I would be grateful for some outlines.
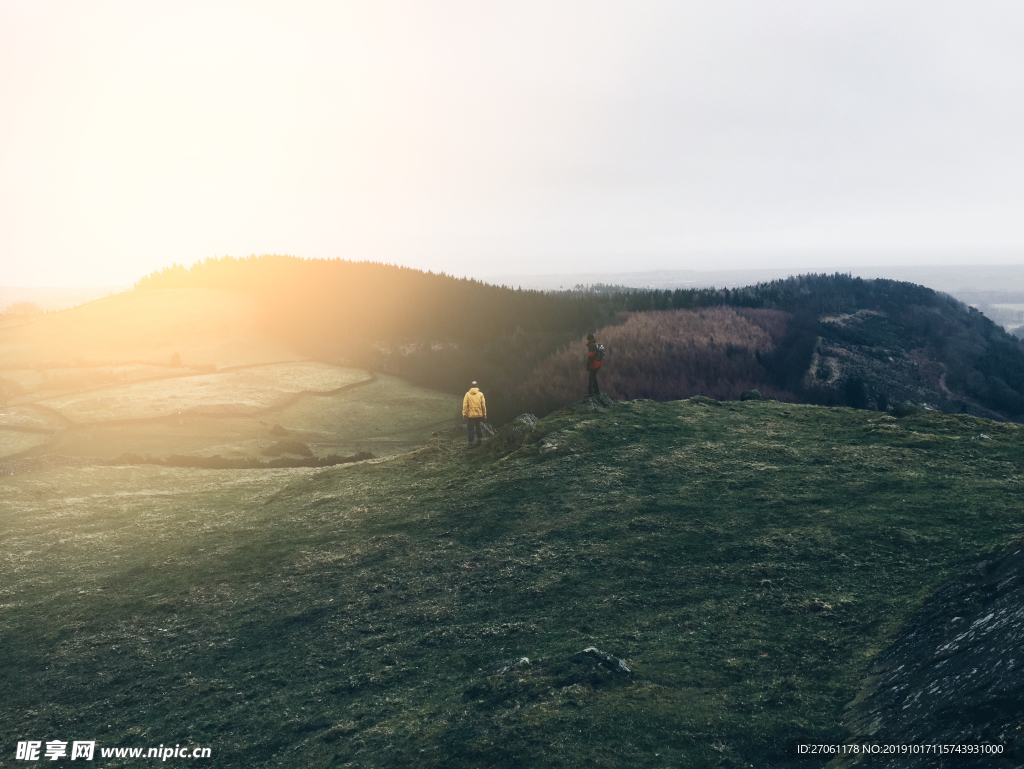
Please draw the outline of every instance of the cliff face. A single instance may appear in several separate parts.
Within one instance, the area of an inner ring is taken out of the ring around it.
[[[919,741],[949,743],[972,742],[978,739],[1003,740],[1024,738],[1024,549],[1017,549],[999,558],[980,565],[942,586],[911,621],[904,632],[875,665],[859,696],[849,705],[844,723],[852,735],[903,742]],[[915,760],[901,759],[885,762],[873,758],[871,766],[913,767],[938,765],[935,758]],[[1001,761],[970,762],[972,766],[1006,766],[1020,763]],[[1024,752],[1019,744],[1017,754]]]
[[[827,393],[831,392],[835,401],[858,408],[886,409],[906,400],[927,403],[947,413],[963,413],[998,421],[1004,421],[1009,415],[992,408],[991,393],[974,392],[966,385],[969,375],[964,373],[966,364],[949,351],[941,349],[933,336],[914,328],[906,319],[873,310],[863,310],[847,315],[822,318],[819,337],[803,384],[808,393],[818,393],[822,402],[828,402]],[[945,313],[936,315],[949,324],[962,319],[953,308],[945,308]],[[985,342],[974,340],[966,347],[980,352]]]

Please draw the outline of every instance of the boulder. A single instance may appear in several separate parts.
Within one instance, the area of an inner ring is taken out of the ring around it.
[[[526,657],[513,658],[496,662],[488,668],[487,675],[489,676],[502,675],[519,667],[530,664],[530,660]]]
[[[909,400],[905,400],[888,412],[895,417],[900,418],[917,415],[922,415],[934,410],[922,403],[917,403]]]
[[[604,393],[600,393],[602,394],[589,396],[561,409],[555,413],[555,415],[570,414],[582,414],[603,413],[612,408],[615,402],[611,397]]]
[[[488,453],[499,454],[505,454],[510,453],[537,439],[537,434],[540,424],[540,420],[532,414],[522,414],[509,423],[498,430],[490,440],[486,442],[486,449]]]
[[[625,676],[632,675],[632,671],[622,659],[591,646],[574,655],[570,660],[575,663],[586,665],[617,676],[621,675]]]
[[[752,389],[743,392],[740,397],[740,401],[757,400],[762,400],[762,396],[758,389]]]
[[[706,396],[701,395],[697,395],[687,399],[689,402],[695,404],[703,404],[713,406],[721,406],[721,402]]]

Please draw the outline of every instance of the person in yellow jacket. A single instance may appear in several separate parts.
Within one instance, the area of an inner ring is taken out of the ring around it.
[[[467,421],[468,440],[470,449],[474,446],[474,430],[477,438],[476,446],[481,445],[483,434],[481,424],[487,417],[485,398],[478,388],[477,381],[472,381],[470,389],[464,397],[462,415]]]

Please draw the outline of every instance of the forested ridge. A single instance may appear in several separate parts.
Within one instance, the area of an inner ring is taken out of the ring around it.
[[[537,362],[590,331],[618,321],[617,312],[630,309],[637,298],[625,291],[611,296],[590,292],[569,292],[554,294],[489,285],[479,281],[379,263],[269,256],[253,257],[208,259],[187,269],[178,264],[145,277],[136,284],[136,290],[193,287],[251,292],[262,299],[262,324],[312,357],[350,363],[401,376],[431,388],[462,394],[472,379],[486,384],[490,416],[499,421],[514,417],[519,403],[516,390]]]
[[[946,295],[916,284],[881,279],[866,280],[845,275],[805,275],[737,289],[692,289],[658,290],[600,287],[550,293],[489,285],[480,281],[380,263],[273,256],[211,258],[187,268],[176,265],[142,278],[135,289],[199,287],[244,291],[260,296],[265,326],[311,356],[363,365],[442,390],[461,393],[472,378],[485,384],[494,421],[504,421],[525,410],[543,411],[553,405],[524,386],[543,360],[580,342],[585,334],[624,323],[631,314],[725,306],[783,311],[789,318],[784,331],[763,348],[741,349],[706,341],[707,355],[750,355],[756,361],[747,378],[794,401],[882,409],[904,399],[922,400],[949,411],[1012,419],[1024,418],[1024,345],[980,313]],[[673,377],[673,362],[658,359],[650,367]],[[678,367],[693,367],[695,338]]]

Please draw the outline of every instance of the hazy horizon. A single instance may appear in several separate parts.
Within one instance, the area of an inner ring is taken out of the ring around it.
[[[1013,602],[1024,601],[1020,490],[1024,426],[1024,2],[936,0],[525,0],[509,3],[456,0],[0,0],[0,524],[3,530],[0,749],[20,760],[213,758],[219,766],[791,766],[794,757],[861,757],[896,740],[996,757],[1023,727],[1015,652],[1024,623]]]
[[[924,284],[942,291],[967,290],[1001,290],[1006,286],[987,288],[980,285],[1005,279],[1007,275],[1020,276],[1021,285],[1012,290],[1024,290],[1024,256],[1014,260],[998,261],[988,255],[989,260],[972,264],[966,261],[943,261],[951,255],[941,255],[933,261],[907,259],[883,263],[854,264],[835,258],[823,258],[788,264],[784,261],[778,266],[764,266],[756,260],[750,260],[747,266],[699,267],[650,266],[640,269],[623,269],[638,262],[624,257],[620,269],[592,270],[585,263],[577,270],[540,269],[529,272],[502,269],[507,263],[494,263],[472,273],[462,273],[411,265],[406,266],[494,283],[513,285],[518,280],[521,287],[548,290],[559,288],[558,280],[579,278],[585,284],[616,282],[621,285],[637,288],[654,287],[684,287],[689,279],[675,276],[691,273],[699,277],[699,285],[745,285],[750,281],[743,275],[770,276],[752,278],[754,282],[807,273],[848,273],[865,278],[884,278],[923,282],[915,277],[933,272],[941,273],[947,278],[936,285]],[[0,288],[17,293],[23,290],[51,290],[72,293],[76,292],[128,290],[145,275],[179,263],[173,260],[119,283],[95,283],[57,279],[47,283],[5,280],[9,275],[0,276]],[[955,274],[968,281],[968,285],[957,287],[947,277]],[[641,282],[622,282],[622,276],[644,276]],[[728,274],[727,283],[715,283],[711,276]],[[986,278],[984,273],[995,270],[999,277]],[[372,260],[402,265],[400,260]],[[188,268],[203,259],[183,263]],[[666,274],[674,277],[661,279]],[[971,277],[980,273],[980,278]]]
[[[603,284],[643,289],[706,288],[735,288],[807,273],[814,270],[781,267],[753,269],[622,271],[611,273],[542,273],[475,276],[488,283],[516,288],[550,291]],[[972,305],[1024,300],[1024,265],[868,265],[861,267],[841,267],[826,272],[848,273],[865,279],[880,278],[917,283],[952,295]],[[117,286],[81,286],[77,287],[0,285],[0,312],[16,302],[31,301],[44,310],[66,309],[123,291],[133,290],[133,283]]]
[[[643,270],[789,267],[824,271],[860,265],[1024,261],[1024,149],[1021,145],[1024,7],[1004,1],[969,7],[948,2],[846,3],[665,2],[472,5],[447,0],[428,3],[74,3],[61,1],[0,5],[0,193],[0,283],[14,285],[122,285],[160,267],[225,254],[275,253],[377,260],[466,276]]]

